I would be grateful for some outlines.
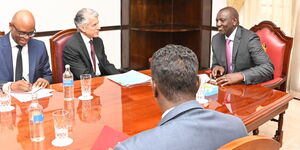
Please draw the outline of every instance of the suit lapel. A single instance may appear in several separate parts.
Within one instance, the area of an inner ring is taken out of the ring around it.
[[[99,38],[93,38],[95,50],[95,53],[99,63],[97,66],[98,67],[99,67],[101,73],[104,73],[105,71],[104,65],[102,64],[102,60],[101,62],[103,56],[101,54],[104,48],[102,46],[104,45],[101,43],[101,39]]]
[[[240,42],[241,36],[242,36],[241,33],[242,35],[241,31],[241,27],[239,25],[237,28],[236,34],[234,39],[233,48],[232,57],[233,71],[234,73],[236,61],[236,57]]]
[[[159,123],[158,126],[162,126],[163,125],[167,122],[178,117],[183,114],[191,110],[196,109],[202,109],[197,101],[193,100],[189,101],[188,101],[181,104],[177,106],[172,110],[166,114]]]
[[[223,38],[221,38],[221,47],[220,48],[221,50],[219,54],[221,55],[219,57],[221,61],[220,65],[221,64],[225,64],[225,68],[227,68],[226,53],[226,45],[225,36],[223,35],[222,34]]]
[[[12,50],[10,41],[9,37],[10,33],[7,34],[3,37],[5,41],[3,43],[3,50],[0,50],[3,52],[4,59],[6,59],[5,63],[6,62],[10,62],[12,63],[8,63],[6,64],[8,73],[9,75],[9,77],[13,77],[9,79],[11,80],[9,81],[13,81],[14,77],[13,63],[12,56]],[[4,50],[8,50],[6,51],[2,51]]]
[[[92,66],[92,62],[91,62],[89,54],[86,46],[82,37],[81,36],[80,32],[77,32],[76,35],[77,38],[79,42],[78,42],[80,45],[82,52],[83,53],[85,58],[84,59],[88,61],[90,64],[89,64],[91,68]]]
[[[28,45],[28,49],[29,65],[29,79],[31,83],[34,81],[34,75],[36,70],[34,70],[39,68],[37,67],[34,66],[39,66],[38,61],[37,62],[35,55],[37,54],[33,51],[35,51],[35,47],[32,43],[31,40],[29,40]]]

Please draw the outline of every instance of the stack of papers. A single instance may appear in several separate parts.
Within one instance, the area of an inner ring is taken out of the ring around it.
[[[108,76],[107,77],[107,78],[117,83],[118,83],[123,86],[130,86],[138,84],[145,83],[150,81],[151,77],[142,73],[138,72],[134,70],[132,70],[125,73],[121,74],[114,75]]]
[[[55,90],[51,89],[37,88],[32,88],[32,90],[28,92],[17,93],[15,92],[11,92],[10,95],[14,97],[21,102],[27,102],[32,100],[32,94],[35,93],[37,94],[37,98],[39,98],[37,99],[47,97],[52,95],[51,91],[52,92]]]

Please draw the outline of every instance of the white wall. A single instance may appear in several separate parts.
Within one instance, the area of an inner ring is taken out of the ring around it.
[[[34,15],[36,20],[36,32],[46,31],[59,30],[71,28],[75,28],[73,21],[73,19],[78,10],[82,8],[91,8],[97,11],[99,14],[100,26],[109,26],[120,25],[120,9],[120,0],[47,0],[3,0],[1,9],[0,10],[0,31],[5,31],[5,33],[9,32],[9,27],[8,25],[12,17],[16,11],[23,9],[27,9],[31,11]],[[120,45],[121,41],[120,31],[107,31],[105,32],[100,32],[100,36],[104,42],[106,53],[110,62],[114,64],[119,69],[121,65],[121,52]],[[40,38],[37,38],[44,41],[46,45],[48,50],[48,54],[50,55],[49,39],[51,37],[44,37]]]
[[[212,11],[212,23],[211,21],[212,26],[216,26],[216,17],[219,10],[227,6],[227,0],[213,0]],[[218,31],[212,31],[211,34],[211,39],[216,33],[217,35]],[[211,56],[210,63],[212,63],[212,53],[211,51]]]

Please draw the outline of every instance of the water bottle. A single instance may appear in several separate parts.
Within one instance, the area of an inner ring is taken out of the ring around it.
[[[44,132],[43,122],[44,120],[43,109],[42,105],[40,105],[37,98],[37,94],[33,93],[35,94],[32,94],[32,102],[29,106],[28,110],[29,114],[29,121],[30,135],[31,141],[35,142],[39,142],[44,140],[45,139]]]
[[[74,84],[73,75],[71,71],[70,70],[70,65],[66,64],[68,65],[65,65],[65,72],[63,74],[63,84],[64,100],[71,101],[69,100],[73,100],[74,96]]]

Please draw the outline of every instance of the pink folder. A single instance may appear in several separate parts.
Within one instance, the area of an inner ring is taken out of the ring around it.
[[[98,137],[97,138],[94,145],[93,144],[92,150],[108,150],[108,148],[114,148],[116,144],[125,140],[130,137],[126,134],[116,130],[106,125],[105,125],[102,130]]]

